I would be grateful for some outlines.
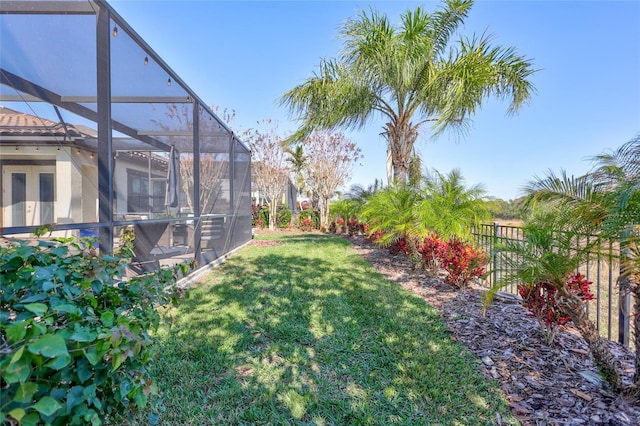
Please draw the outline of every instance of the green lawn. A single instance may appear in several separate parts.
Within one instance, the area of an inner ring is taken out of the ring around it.
[[[384,278],[356,253],[344,239],[321,235],[269,235],[262,239],[277,239],[282,245],[267,247],[249,247],[242,250],[181,299],[178,307],[164,313],[168,323],[157,334],[158,359],[153,372],[162,392],[165,409],[161,414],[161,425],[247,424],[372,425],[402,424],[421,425],[471,425],[494,424],[497,412],[506,424],[517,424],[496,384],[479,375],[479,361],[460,344],[451,340],[445,324],[435,310],[416,296]],[[147,424],[147,416],[141,416],[138,424]]]

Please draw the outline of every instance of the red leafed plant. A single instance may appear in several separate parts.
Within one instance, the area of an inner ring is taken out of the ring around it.
[[[357,219],[353,218],[347,221],[347,231],[350,237],[351,236],[356,236],[361,230],[360,224],[359,223]]]
[[[422,246],[421,244],[417,249],[422,258],[424,268],[433,273],[437,273],[439,266],[439,259],[442,254],[445,247],[446,242],[436,235],[434,234],[424,239]]]
[[[570,290],[574,292],[579,296],[585,301],[594,300],[595,296],[591,293],[590,288],[592,282],[587,280],[581,273],[576,273],[571,275],[567,283]]]
[[[560,326],[567,324],[570,320],[569,316],[563,313],[557,303],[556,297],[557,289],[553,284],[542,282],[532,284],[518,285],[518,291],[523,300],[523,306],[530,311],[532,317],[536,318],[540,326],[543,333],[545,342],[551,345]],[[593,300],[594,297],[589,288],[591,282],[578,272],[570,276],[567,282],[567,286],[569,290],[577,295],[584,301]]]
[[[367,223],[361,223],[360,226],[360,230],[364,235],[368,235],[370,231],[370,225]]]
[[[487,255],[482,251],[477,249],[470,245],[455,238],[443,243],[439,250],[439,265],[448,273],[444,281],[458,288],[464,288],[474,279],[483,276],[488,259]]]
[[[384,235],[384,232],[379,230],[369,234],[369,228],[366,232],[367,236],[364,238],[368,241],[374,243],[378,242]]]
[[[389,250],[390,254],[395,255],[402,253],[400,254],[408,255],[410,250],[409,251],[409,246],[407,240],[404,238],[400,238],[394,242],[389,246]]]
[[[310,232],[312,231],[314,227],[314,223],[312,219],[308,217],[304,217],[300,223],[300,229],[304,232]]]

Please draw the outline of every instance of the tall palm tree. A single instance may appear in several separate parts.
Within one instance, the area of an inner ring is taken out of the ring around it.
[[[290,165],[291,172],[294,174],[294,180],[296,189],[299,195],[304,191],[305,185],[303,171],[307,164],[307,159],[304,153],[303,146],[298,143],[295,147],[288,146],[285,148],[285,152],[289,156],[285,159]]]
[[[466,186],[464,179],[459,169],[454,169],[447,174],[443,174],[434,169],[432,174],[425,177],[424,198],[418,208],[421,219],[429,227],[430,231],[445,239],[454,238],[469,242],[473,241],[472,227],[491,217],[484,201],[485,191],[481,185]]]
[[[315,75],[283,95],[280,102],[303,122],[288,141],[302,140],[313,131],[320,128],[362,128],[377,115],[386,120],[382,133],[387,138],[387,146],[392,162],[393,176],[388,176],[389,182],[407,183],[409,171],[409,161],[415,143],[425,123],[432,122],[432,130],[436,136],[448,128],[464,129],[485,98],[492,96],[510,100],[509,113],[514,113],[529,100],[534,90],[530,78],[534,72],[531,61],[518,53],[514,48],[492,45],[491,37],[485,34],[479,37],[461,37],[454,46],[451,39],[463,22],[473,4],[473,0],[445,0],[442,6],[433,13],[428,13],[420,6],[401,15],[401,24],[397,29],[391,24],[387,16],[372,9],[346,21],[340,32],[344,42],[340,56],[336,59],[323,59]]]

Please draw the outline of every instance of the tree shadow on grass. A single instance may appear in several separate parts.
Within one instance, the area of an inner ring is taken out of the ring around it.
[[[159,335],[160,356],[156,371],[160,387],[166,389],[164,424],[455,424],[493,424],[496,411],[509,420],[508,410],[497,388],[480,376],[475,358],[460,345],[452,341],[437,311],[418,298],[386,280],[337,239],[313,235],[295,235],[278,238],[286,242],[283,246],[260,249],[231,259],[208,279],[213,282],[191,290],[180,302],[177,309],[166,316],[172,320]]]

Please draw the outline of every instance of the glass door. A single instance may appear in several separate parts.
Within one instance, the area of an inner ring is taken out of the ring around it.
[[[3,175],[3,227],[22,226],[37,226],[54,222],[55,182],[55,166],[4,166],[2,171]]]

